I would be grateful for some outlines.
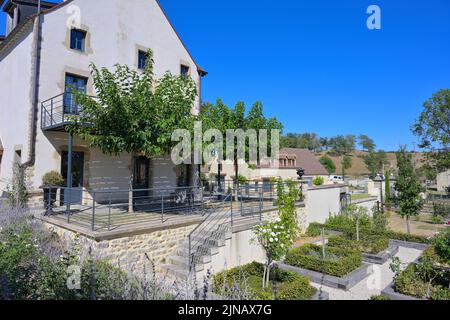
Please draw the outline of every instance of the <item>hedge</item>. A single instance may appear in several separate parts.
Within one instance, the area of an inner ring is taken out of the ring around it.
[[[382,252],[386,250],[389,246],[389,238],[383,235],[365,235],[360,238],[360,241],[356,241],[356,239],[351,239],[341,236],[337,236],[329,238],[328,243],[329,247],[347,248],[360,251],[364,253],[377,254]]]
[[[262,290],[262,280],[264,272],[264,265],[256,262],[249,264],[216,274],[213,278],[214,288],[214,292],[218,294],[224,294],[219,290],[225,283],[230,289],[237,285],[247,286],[253,299],[260,300],[272,300],[275,298],[272,284],[274,282],[278,284],[278,293],[275,299],[282,300],[310,300],[316,292],[316,289],[310,285],[309,279],[293,272],[285,271],[278,268],[271,269],[269,288]]]
[[[403,241],[420,243],[429,244],[434,240],[424,236],[422,236],[397,232],[391,230],[387,230],[383,232],[375,232],[370,229],[361,227],[360,230],[360,235],[379,235],[383,234],[389,238],[389,239]],[[314,223],[313,230],[320,230],[323,228],[330,230],[341,232],[345,233],[348,237],[350,235],[355,236],[356,232],[355,228],[351,227],[336,226],[332,226],[325,224]]]
[[[362,262],[362,255],[359,251],[340,248],[328,247],[326,249],[326,258],[322,260],[322,247],[314,244],[308,244],[298,248],[296,248],[288,252],[285,261],[286,264],[306,269],[324,273],[332,276],[343,277],[361,266]]]

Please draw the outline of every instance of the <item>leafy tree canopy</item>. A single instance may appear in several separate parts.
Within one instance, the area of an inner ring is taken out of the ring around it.
[[[114,72],[104,68],[99,69],[92,63],[91,70],[96,96],[92,97],[75,91],[75,100],[83,109],[79,116],[73,118],[74,122],[68,127],[71,132],[77,134],[89,143],[91,147],[97,147],[105,154],[119,154],[125,152],[150,157],[164,154],[169,152],[174,144],[171,140],[173,131],[177,129],[191,129],[193,124],[192,111],[197,94],[195,82],[189,77],[175,76],[168,72],[160,79],[155,79],[153,72],[154,63],[151,50],[147,54],[147,64],[143,72],[132,69],[125,65],[116,65]]]
[[[424,103],[422,112],[412,127],[412,131],[421,141],[420,147],[429,151],[426,156],[427,162],[425,166],[425,171],[443,172],[450,168],[450,89],[445,89],[437,92],[428,100]]]
[[[376,147],[376,145],[373,139],[370,138],[366,135],[363,134],[358,137],[358,142],[360,146],[361,146],[363,150],[370,152],[374,151]]]

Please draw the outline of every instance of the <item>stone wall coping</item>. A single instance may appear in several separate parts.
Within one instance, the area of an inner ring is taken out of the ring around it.
[[[193,225],[197,225],[202,222],[204,218],[200,216],[185,217],[187,218],[181,222],[169,222],[162,224],[142,224],[138,226],[132,226],[120,230],[104,231],[93,231],[86,228],[58,220],[53,219],[50,217],[39,217],[42,221],[69,231],[77,233],[85,237],[98,242],[141,235],[165,230],[176,229]]]

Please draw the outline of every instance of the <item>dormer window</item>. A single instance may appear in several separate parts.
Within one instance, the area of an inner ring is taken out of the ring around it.
[[[85,51],[86,32],[82,30],[74,29],[72,29],[71,32],[70,47],[71,49],[83,52]]]
[[[145,51],[139,50],[138,53],[138,69],[143,70],[145,69],[147,61],[147,53]]]
[[[183,65],[181,65],[180,72],[180,73],[182,77],[186,77],[189,76],[189,70],[190,70],[189,66]]]

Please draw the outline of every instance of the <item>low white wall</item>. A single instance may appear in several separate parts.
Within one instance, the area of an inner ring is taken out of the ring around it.
[[[369,199],[359,200],[352,203],[356,205],[356,206],[363,207],[367,209],[369,214],[372,214],[372,210],[377,204],[378,199],[376,198],[371,198]]]
[[[341,209],[340,200],[341,186],[334,187],[325,187],[309,188],[306,194],[306,203],[307,219],[308,223],[318,222],[319,223],[324,223],[330,214],[336,214],[340,213]]]

